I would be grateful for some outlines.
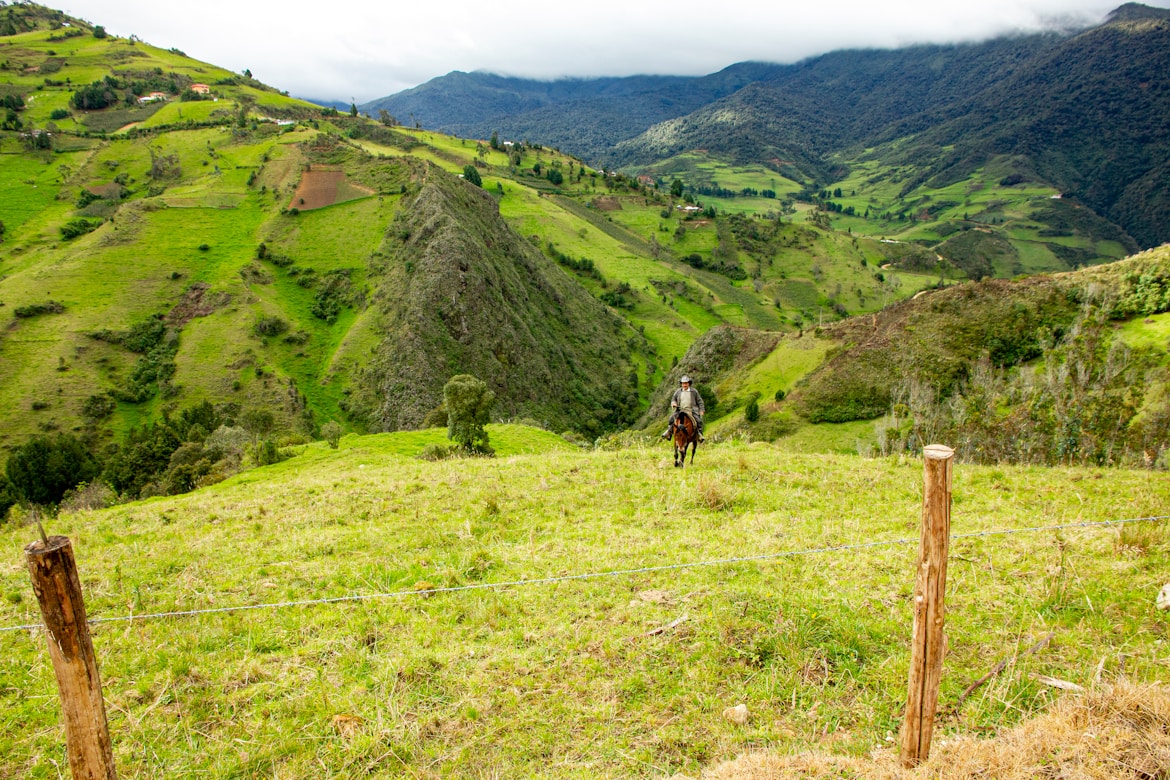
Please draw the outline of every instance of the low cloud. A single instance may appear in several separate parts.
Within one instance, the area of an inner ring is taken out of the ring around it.
[[[192,7],[148,0],[73,0],[63,11],[106,26],[110,32],[123,36],[134,34],[156,46],[179,48],[191,56],[237,71],[249,68],[257,78],[293,94],[362,102],[396,92],[454,70],[480,70],[539,79],[644,74],[700,75],[746,59],[786,63],[841,48],[888,48],[915,44],[975,41],[999,35],[1083,26],[1101,21],[1118,3],[1095,0],[1006,0],[951,4],[917,0],[879,4],[848,0],[829,6],[810,4],[760,4],[743,0],[650,4],[597,0],[586,7],[524,0],[520,2],[473,3],[468,0],[406,4],[348,0],[322,5],[301,0],[245,3],[209,0]]]

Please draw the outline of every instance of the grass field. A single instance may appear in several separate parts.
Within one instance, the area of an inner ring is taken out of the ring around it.
[[[921,475],[918,461],[787,454],[770,445],[723,444],[702,448],[693,470],[670,469],[666,446],[583,453],[534,428],[490,427],[500,458],[429,463],[410,458],[442,431],[344,438],[338,451],[314,444],[293,459],[191,494],[55,518],[46,530],[72,537],[91,618],[405,592],[407,596],[94,626],[116,758],[122,776],[425,777],[661,777],[698,770],[751,749],[867,754],[897,730],[904,698]],[[957,467],[948,604],[942,711],[1000,659],[1017,659],[964,703],[960,719],[945,713],[935,737],[993,733],[1032,714],[1053,698],[1035,673],[1091,686],[1095,674],[1144,681],[1164,679],[1166,622],[1152,605],[1170,558],[1166,527],[1157,523],[974,537],[975,531],[1142,517],[1165,512],[1170,483],[1145,471]],[[56,778],[65,759],[52,673],[40,633],[0,632],[0,775]],[[36,536],[31,528],[1,528],[0,628],[38,621],[20,550]],[[426,590],[772,554],[774,559],[427,595]],[[887,540],[903,544],[791,556],[787,552]],[[720,713],[743,702],[751,714],[745,725],[730,724]],[[1015,657],[1050,631],[1055,637],[1041,654]]]

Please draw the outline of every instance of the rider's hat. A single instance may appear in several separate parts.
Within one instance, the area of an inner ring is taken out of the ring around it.
[[[691,378],[687,375],[683,375],[679,380],[680,384],[684,383],[688,383],[688,384],[692,383],[692,382]]]

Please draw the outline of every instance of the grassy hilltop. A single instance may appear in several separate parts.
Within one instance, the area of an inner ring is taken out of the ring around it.
[[[817,745],[841,754],[865,755],[898,728],[907,674],[910,607],[922,475],[918,460],[787,454],[768,444],[722,444],[700,452],[695,471],[672,470],[666,446],[582,453],[549,433],[519,426],[491,427],[500,458],[429,463],[412,457],[443,431],[346,437],[337,451],[313,444],[296,458],[188,495],[57,517],[47,530],[72,537],[92,618],[478,585],[897,540],[904,544],[576,581],[94,626],[117,760],[122,775],[417,776],[661,777],[700,769],[748,750],[800,751]],[[1165,622],[1152,606],[1170,553],[1163,523],[961,539],[952,544],[941,734],[993,733],[1043,708],[1054,696],[1035,673],[1092,686],[1095,674],[1143,681],[1163,678]],[[1170,496],[1166,480],[1144,471],[958,466],[955,478],[954,534],[1162,514]],[[0,632],[0,775],[54,778],[63,759],[52,673],[40,635]],[[10,525],[1,530],[0,627],[37,621],[20,552],[36,532]],[[1019,659],[950,714],[963,689],[1003,658],[1011,658],[1055,631],[1045,651]],[[752,715],[742,727],[724,720],[721,711],[744,702]]]

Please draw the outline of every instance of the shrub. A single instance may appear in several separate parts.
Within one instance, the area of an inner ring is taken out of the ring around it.
[[[106,394],[91,395],[83,404],[82,409],[82,414],[87,418],[95,421],[103,419],[110,416],[116,410],[116,403],[113,398]]]
[[[60,508],[63,512],[72,512],[89,511],[107,508],[117,503],[117,496],[109,486],[97,479],[88,483],[79,485],[76,489],[68,491],[63,498]]]
[[[50,300],[49,302],[32,304],[14,309],[14,316],[18,318],[29,318],[45,314],[58,314],[65,311],[64,305],[58,302]]]
[[[59,228],[61,234],[65,240],[70,240],[93,231],[102,224],[102,220],[93,220],[79,217],[71,219]]]
[[[452,457],[459,449],[454,446],[435,444],[428,444],[417,457],[420,459],[430,461],[438,461]]]
[[[83,209],[95,201],[103,199],[101,198],[103,197],[87,189],[82,189],[75,204],[77,209]]]
[[[269,439],[265,439],[256,446],[253,453],[253,456],[257,466],[262,466],[274,464],[286,459],[286,456],[280,452],[273,440]]]
[[[745,419],[750,423],[754,423],[758,421],[760,416],[760,411],[757,399],[753,397],[746,406],[745,411]]]
[[[0,473],[0,522],[4,519],[9,509],[18,502],[18,497],[14,488],[4,473]]]
[[[261,316],[253,326],[254,333],[260,337],[278,336],[288,330],[288,323],[276,316]]]
[[[478,171],[475,166],[470,164],[463,167],[463,178],[476,186],[482,187],[482,180]]]

